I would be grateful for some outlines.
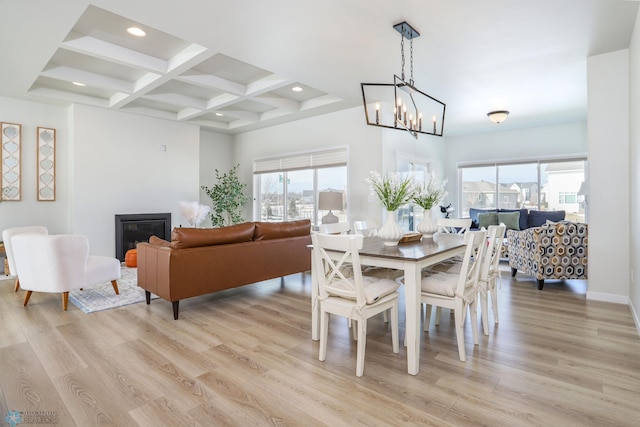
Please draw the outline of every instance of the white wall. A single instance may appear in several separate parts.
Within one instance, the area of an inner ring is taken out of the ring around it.
[[[630,45],[629,54],[630,66],[629,70],[630,82],[629,94],[630,98],[630,174],[630,207],[631,217],[630,250],[630,268],[634,273],[630,278],[630,298],[631,308],[637,328],[640,334],[640,281],[637,276],[640,272],[640,219],[638,215],[640,211],[640,10],[636,18],[635,26]]]
[[[177,226],[183,219],[179,217],[178,205],[180,201],[196,201],[199,196],[199,130],[197,126],[86,106],[76,105],[70,111],[70,128],[72,132],[71,164],[72,170],[70,216],[72,232],[88,235],[92,254],[115,256],[115,214],[172,212],[172,226]],[[164,144],[166,151],[160,149]]]
[[[384,129],[366,125],[362,108],[358,107],[351,109],[247,133],[235,136],[235,161],[239,161],[242,180],[252,185],[252,162],[256,159],[300,152],[347,146],[349,150],[348,184],[349,192],[349,222],[364,219],[376,219],[381,222],[384,220],[382,207],[378,201],[369,198],[369,189],[365,180],[371,171],[385,172],[395,170],[395,156],[397,151],[415,154],[422,158],[433,158],[438,163],[443,150],[443,141],[439,138],[421,135],[417,141],[406,132]]]
[[[629,51],[626,49],[609,53],[590,57],[587,62],[588,92],[589,204],[589,287],[587,298],[628,304],[630,276],[630,260],[629,256],[630,240],[630,215],[629,132]]]
[[[69,153],[69,135],[67,131],[67,109],[60,107],[0,97],[0,122],[14,123],[22,125],[21,171],[21,178],[22,196],[20,201],[8,201],[0,202],[0,231],[11,227],[33,225],[42,225],[47,227],[51,233],[67,233],[70,229],[68,218],[69,201],[68,170],[70,164]],[[36,137],[37,127],[48,127],[56,129],[56,201],[37,202],[37,172],[36,168],[37,156],[37,141]]]
[[[201,130],[200,135],[199,174],[199,203],[205,205],[211,206],[211,200],[201,187],[204,186],[210,187],[216,184],[216,168],[222,174],[226,173],[235,165],[233,162],[233,137],[229,135]],[[207,219],[200,224],[199,227],[212,227],[210,216],[207,216]]]

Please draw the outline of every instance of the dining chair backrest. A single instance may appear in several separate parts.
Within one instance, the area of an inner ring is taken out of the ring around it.
[[[460,219],[454,218],[439,218],[436,220],[436,224],[438,227],[438,232],[448,234],[463,234],[468,231],[471,226],[472,219],[468,218],[464,218]]]
[[[312,233],[313,253],[315,257],[314,265],[319,267],[318,282],[320,299],[324,299],[330,295],[355,300],[357,305],[361,306],[366,303],[360,265],[359,251],[363,246],[363,236],[358,234],[348,235],[332,235],[320,233]],[[349,262],[353,265],[353,275],[348,277],[343,272],[342,267]],[[339,259],[335,260],[329,255],[327,251],[337,251],[342,253]]]
[[[319,227],[319,232],[325,234],[339,234],[348,233],[349,229],[349,224],[345,222],[340,222],[336,223],[322,224]]]
[[[460,275],[455,294],[457,296],[462,297],[471,292],[476,293],[479,277],[481,262],[485,252],[487,230],[480,230],[478,231],[470,231],[464,234],[464,243],[466,247],[460,270]]]
[[[479,280],[485,282],[491,279],[497,275],[499,262],[506,228],[505,224],[499,225],[492,225],[487,228],[487,244],[482,260]]]
[[[354,221],[354,230],[356,234],[361,234],[365,236],[365,237],[369,237],[376,236],[379,225],[378,221],[374,220],[361,220],[357,221]]]

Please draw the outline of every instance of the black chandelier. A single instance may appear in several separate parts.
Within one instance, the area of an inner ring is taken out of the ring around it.
[[[402,22],[392,27],[401,34],[401,77],[394,75],[394,83],[361,83],[362,94],[366,120],[368,125],[407,131],[417,140],[419,134],[442,136],[443,134],[446,105],[442,102],[416,88],[413,79],[413,39],[421,35],[406,22]],[[410,41],[410,80],[406,81],[404,68],[405,64],[404,45],[405,38]]]

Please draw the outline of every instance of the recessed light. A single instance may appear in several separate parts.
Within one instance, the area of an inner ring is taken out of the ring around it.
[[[303,91],[303,88],[298,86],[293,86],[291,90],[295,92],[299,92]]]
[[[216,112],[215,115],[220,117],[224,116],[222,113],[218,112]]]
[[[128,33],[137,37],[142,37],[146,36],[146,32],[140,28],[138,27],[129,27],[127,30]]]
[[[80,82],[74,81],[71,83],[77,86],[86,86],[86,84]]]

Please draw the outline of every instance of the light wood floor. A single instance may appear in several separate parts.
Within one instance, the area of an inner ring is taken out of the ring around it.
[[[70,303],[68,312],[62,312],[60,295],[34,293],[27,308],[22,307],[23,291],[13,293],[13,280],[0,281],[0,421],[11,410],[53,414],[59,426],[227,426],[316,426],[432,425],[437,426],[640,426],[640,341],[628,306],[585,300],[585,282],[547,282],[540,293],[534,279],[519,276],[512,280],[506,272],[499,295],[500,323],[474,347],[472,343],[469,320],[466,326],[467,363],[459,362],[451,315],[444,313],[441,324],[423,335],[419,376],[407,375],[405,348],[397,355],[391,352],[390,330],[379,318],[370,322],[364,376],[355,377],[355,342],[351,340],[344,319],[332,319],[327,361],[318,361],[318,344],[310,339],[310,276],[288,275],[283,288],[277,279],[181,302],[179,321],[173,321],[171,303],[159,300],[86,315]],[[401,337],[405,330],[401,315]]]

